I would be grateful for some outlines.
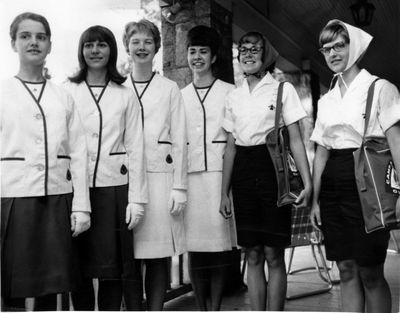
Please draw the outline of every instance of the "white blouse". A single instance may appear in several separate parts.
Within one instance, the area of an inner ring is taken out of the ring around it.
[[[225,106],[225,115],[223,123],[223,128],[232,134],[236,141],[236,145],[245,146],[249,146],[265,144],[266,135],[274,128],[275,111],[279,82],[274,79],[269,72],[255,87],[251,93],[246,79],[240,87],[234,90],[227,96]],[[289,125],[305,117],[306,113],[303,107],[295,89],[289,82],[284,84],[282,99],[282,116],[280,122],[281,125]]]
[[[377,77],[372,75],[363,69],[355,78],[348,87],[348,89],[342,98],[338,84],[318,101],[318,112],[314,130],[310,139],[320,145],[328,149],[335,149],[358,148],[361,144],[364,130],[365,112],[368,89],[371,84]],[[366,136],[384,137],[386,130],[400,120],[400,99],[399,92],[395,86],[384,79],[381,79],[376,82],[370,118]]]

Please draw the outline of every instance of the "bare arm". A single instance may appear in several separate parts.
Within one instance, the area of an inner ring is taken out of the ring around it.
[[[228,218],[232,216],[231,202],[229,198],[229,194],[231,183],[231,179],[234,160],[236,153],[235,140],[232,134],[228,132],[228,138],[224,156],[222,180],[221,197],[220,213],[226,218]]]
[[[320,214],[319,199],[320,192],[321,186],[321,177],[326,165],[326,163],[329,157],[329,151],[324,147],[320,145],[317,145],[316,151],[313,164],[313,194],[311,214],[310,219],[311,217],[311,222],[314,228],[318,229],[321,224]]]
[[[288,129],[290,140],[290,147],[294,157],[296,165],[301,175],[304,185],[304,190],[300,194],[296,202],[298,207],[303,207],[308,205],[312,190],[311,177],[308,161],[304,145],[302,139],[299,126],[297,122],[291,124],[287,127]]]

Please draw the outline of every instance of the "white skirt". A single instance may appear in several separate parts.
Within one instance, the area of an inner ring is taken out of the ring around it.
[[[177,216],[172,216],[168,209],[168,202],[172,188],[173,180],[173,173],[161,173],[147,172],[149,191],[149,203],[145,205],[145,210],[144,215],[138,224],[134,227],[134,259],[162,258],[184,253],[186,249],[184,236],[183,213]]]
[[[186,210],[184,212],[184,218],[187,250],[193,252],[214,252],[230,250],[237,245],[235,223],[234,216],[226,220],[219,212],[221,194],[222,172],[196,172],[188,174],[188,202]]]

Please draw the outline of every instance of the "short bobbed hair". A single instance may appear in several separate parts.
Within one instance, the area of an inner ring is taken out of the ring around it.
[[[191,46],[202,46],[209,47],[211,51],[212,56],[217,56],[218,52],[220,46],[221,38],[216,29],[203,25],[199,25],[190,29],[187,35],[187,49]]]
[[[9,33],[12,40],[14,41],[16,40],[16,36],[18,29],[18,27],[21,22],[25,20],[32,20],[38,22],[42,24],[45,30],[45,34],[49,37],[50,40],[51,36],[51,30],[49,24],[47,20],[44,16],[34,13],[30,12],[24,12],[15,17],[13,21],[10,26],[10,30]]]
[[[110,53],[108,62],[107,67],[107,79],[112,81],[118,84],[121,84],[127,79],[118,72],[117,67],[117,61],[118,53],[116,40],[112,32],[107,28],[103,26],[98,25],[87,28],[82,34],[79,41],[78,52],[79,69],[77,73],[73,76],[69,78],[71,82],[79,83],[85,80],[87,75],[88,67],[83,54],[83,47],[86,42],[93,42],[97,41],[101,42],[105,42],[109,45],[110,49]]]
[[[150,21],[146,19],[142,19],[137,22],[130,22],[125,25],[125,27],[123,35],[123,43],[125,47],[127,52],[129,52],[129,41],[132,36],[137,33],[146,33],[150,34],[153,38],[155,45],[155,52],[156,54],[159,50],[161,46],[161,37],[160,32],[158,28],[155,24]]]
[[[338,21],[338,22],[334,21],[334,22],[327,24],[321,31],[319,37],[319,46],[321,47],[325,44],[334,41],[338,36],[342,35],[342,36],[347,44],[349,43],[349,34],[346,28]]]

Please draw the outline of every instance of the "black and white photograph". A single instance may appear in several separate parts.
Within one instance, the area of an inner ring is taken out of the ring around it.
[[[1,68],[0,73],[0,130],[1,311],[250,311],[400,313],[400,63],[400,0],[1,0],[0,9]]]

